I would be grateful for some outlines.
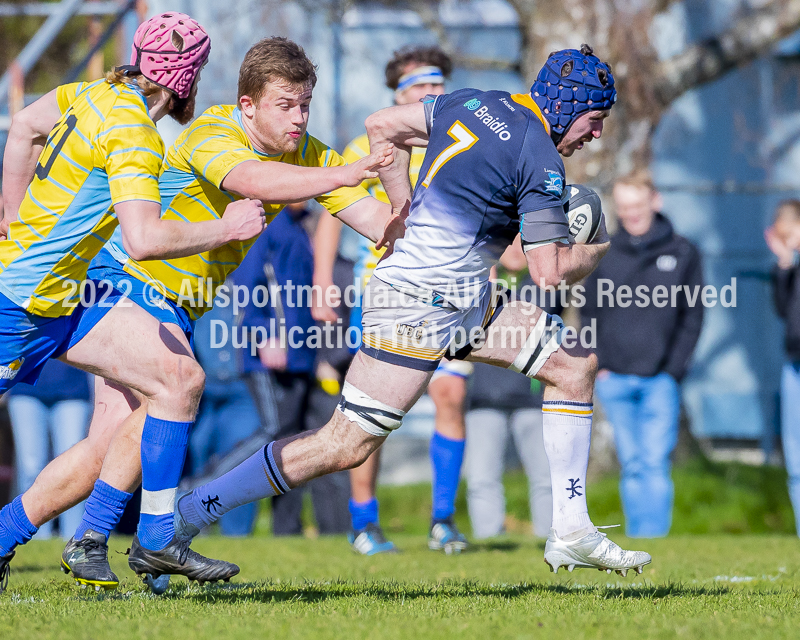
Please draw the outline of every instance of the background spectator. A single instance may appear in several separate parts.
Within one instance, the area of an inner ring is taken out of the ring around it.
[[[698,295],[692,307],[684,295],[677,296],[675,306],[637,305],[629,298],[623,304],[609,303],[608,297],[598,298],[598,281],[611,280],[615,291],[626,284],[634,293],[642,285],[652,294],[656,286],[686,285],[691,290],[702,287],[702,273],[699,253],[692,243],[675,233],[669,220],[660,212],[661,199],[647,171],[639,171],[617,180],[613,193],[621,229],[611,238],[611,249],[586,281],[586,304],[582,311],[584,325],[596,319],[599,370],[595,391],[613,427],[617,452],[621,467],[621,494],[628,535],[632,537],[665,537],[671,526],[673,495],[670,456],[677,442],[680,401],[678,384],[685,375],[702,327],[703,308]]]
[[[544,447],[541,410],[543,389],[541,383],[522,374],[490,365],[477,363],[469,387],[466,420],[467,443],[465,459],[468,509],[474,537],[480,539],[499,535],[505,532],[506,504],[503,483],[508,440],[511,436],[528,479],[530,508],[534,535],[545,539],[549,533],[552,520],[552,491],[548,459]],[[524,299],[540,306],[542,301],[529,276],[525,257],[517,239],[502,256],[498,279],[511,288],[534,293]],[[561,305],[543,306],[548,313],[562,313]]]
[[[233,347],[232,331],[239,328],[242,319],[234,317],[232,305],[215,304],[212,309],[203,315],[196,323],[194,341],[195,353],[206,374],[206,383],[199,409],[197,421],[191,433],[189,450],[193,475],[212,475],[219,460],[234,451],[243,442],[255,436],[263,439],[264,431],[260,416],[245,379],[244,350]],[[221,533],[226,536],[239,537],[251,534],[255,525],[258,508],[257,502],[238,507],[225,515],[219,520]],[[221,346],[211,347],[221,340],[221,330],[213,331],[213,320],[226,324],[228,338]],[[218,339],[212,344],[213,332]]]
[[[541,538],[547,538],[552,520],[552,494],[548,461],[544,447],[542,428],[542,391],[540,383],[519,373],[479,363],[475,367],[468,395],[469,409],[466,416],[467,441],[465,466],[468,508],[473,536],[477,539],[493,537],[505,532],[506,505],[503,482],[509,435],[513,438],[514,445],[528,479],[530,508],[534,535]]]
[[[249,362],[249,370],[261,367],[269,371],[276,402],[279,427],[275,438],[281,438],[323,426],[330,418],[335,407],[335,397],[317,389],[316,364],[318,350],[308,341],[309,331],[317,328],[311,313],[310,300],[299,294],[299,287],[311,287],[313,281],[314,259],[310,238],[305,228],[310,212],[305,203],[295,203],[284,208],[260,236],[234,275],[237,284],[248,287],[251,292],[258,286],[266,286],[271,293],[280,287],[280,296],[271,296],[269,305],[259,307],[251,303],[247,308],[244,319],[244,327],[263,326],[269,335],[266,345],[258,349],[258,358],[253,358],[248,350],[244,356]],[[319,478],[309,483],[315,516],[320,533],[326,534],[343,533],[348,529],[347,503],[349,499],[349,488],[346,473]],[[297,535],[302,533],[301,515],[304,492],[296,490],[272,499],[272,526],[274,535]],[[288,341],[285,333],[294,328],[298,329]],[[317,410],[314,401],[323,403]]]
[[[788,200],[781,203],[776,210],[774,222],[765,232],[765,238],[770,249],[777,258],[772,280],[774,298],[777,314],[786,320],[785,344],[788,361],[783,366],[781,378],[781,431],[784,456],[789,478],[789,490],[799,534],[800,530],[800,262],[798,254],[800,247],[800,200]]]
[[[50,360],[46,364],[36,386],[19,383],[9,392],[8,405],[15,445],[17,494],[22,493],[30,488],[38,475],[52,459],[66,451],[86,437],[91,413],[89,375],[57,360]],[[83,502],[61,514],[58,518],[60,537],[70,538],[80,523],[83,515]],[[36,539],[50,538],[54,534],[53,520],[40,527]]]

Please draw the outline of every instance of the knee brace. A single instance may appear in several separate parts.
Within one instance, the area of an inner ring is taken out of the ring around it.
[[[561,318],[556,315],[551,315],[543,312],[540,317],[515,360],[508,368],[514,371],[523,373],[529,377],[534,377],[548,359],[562,344],[564,326]]]
[[[350,420],[358,424],[365,432],[378,437],[388,436],[392,431],[400,427],[403,418],[406,412],[394,408],[379,401],[373,399],[346,381],[342,391],[342,397],[337,408]]]

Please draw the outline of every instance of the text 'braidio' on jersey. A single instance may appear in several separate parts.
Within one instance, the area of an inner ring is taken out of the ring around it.
[[[412,201],[405,237],[397,242],[394,253],[376,268],[376,276],[391,284],[437,291],[455,306],[471,305],[488,279],[489,270],[519,232],[527,243],[567,238],[567,220],[561,201],[564,185],[564,166],[537,107],[528,94],[512,95],[506,92],[465,89],[426,100],[426,113],[430,130],[429,144]]]

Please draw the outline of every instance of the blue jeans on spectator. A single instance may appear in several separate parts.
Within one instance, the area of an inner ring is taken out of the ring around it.
[[[235,380],[229,383],[214,383],[208,384],[201,401],[198,419],[190,437],[190,455],[194,474],[201,471],[212,455],[223,455],[229,452],[239,443],[252,435],[262,427],[259,414],[246,383],[242,380]],[[234,537],[246,536],[252,533],[257,515],[258,503],[251,503],[237,508],[224,515],[219,521],[222,535]]]
[[[782,371],[781,384],[781,429],[782,441],[785,463],[788,475],[789,492],[795,516],[797,532],[800,536],[800,361],[785,364]]]
[[[30,488],[39,474],[50,461],[84,439],[87,433],[92,404],[84,400],[66,400],[47,405],[37,398],[23,395],[11,395],[7,401],[14,439],[17,471],[17,491],[22,494]],[[61,537],[68,538],[72,536],[82,519],[84,507],[82,503],[66,511],[58,517]],[[47,539],[53,535],[53,520],[40,527],[35,539]]]
[[[597,377],[596,392],[606,414],[613,427],[618,458],[621,466],[620,490],[626,523],[626,534],[631,537],[661,537],[667,535],[671,525],[674,490],[670,474],[671,468],[670,456],[677,442],[680,407],[679,387],[674,378],[665,372],[652,377],[617,374],[609,372]]]

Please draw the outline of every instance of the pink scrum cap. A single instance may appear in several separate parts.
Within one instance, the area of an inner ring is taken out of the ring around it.
[[[156,84],[174,92],[182,99],[189,96],[193,82],[208,58],[210,50],[210,38],[204,29],[190,16],[177,12],[168,12],[153,17],[141,24],[134,35],[131,59],[131,67],[138,68],[142,75]]]

